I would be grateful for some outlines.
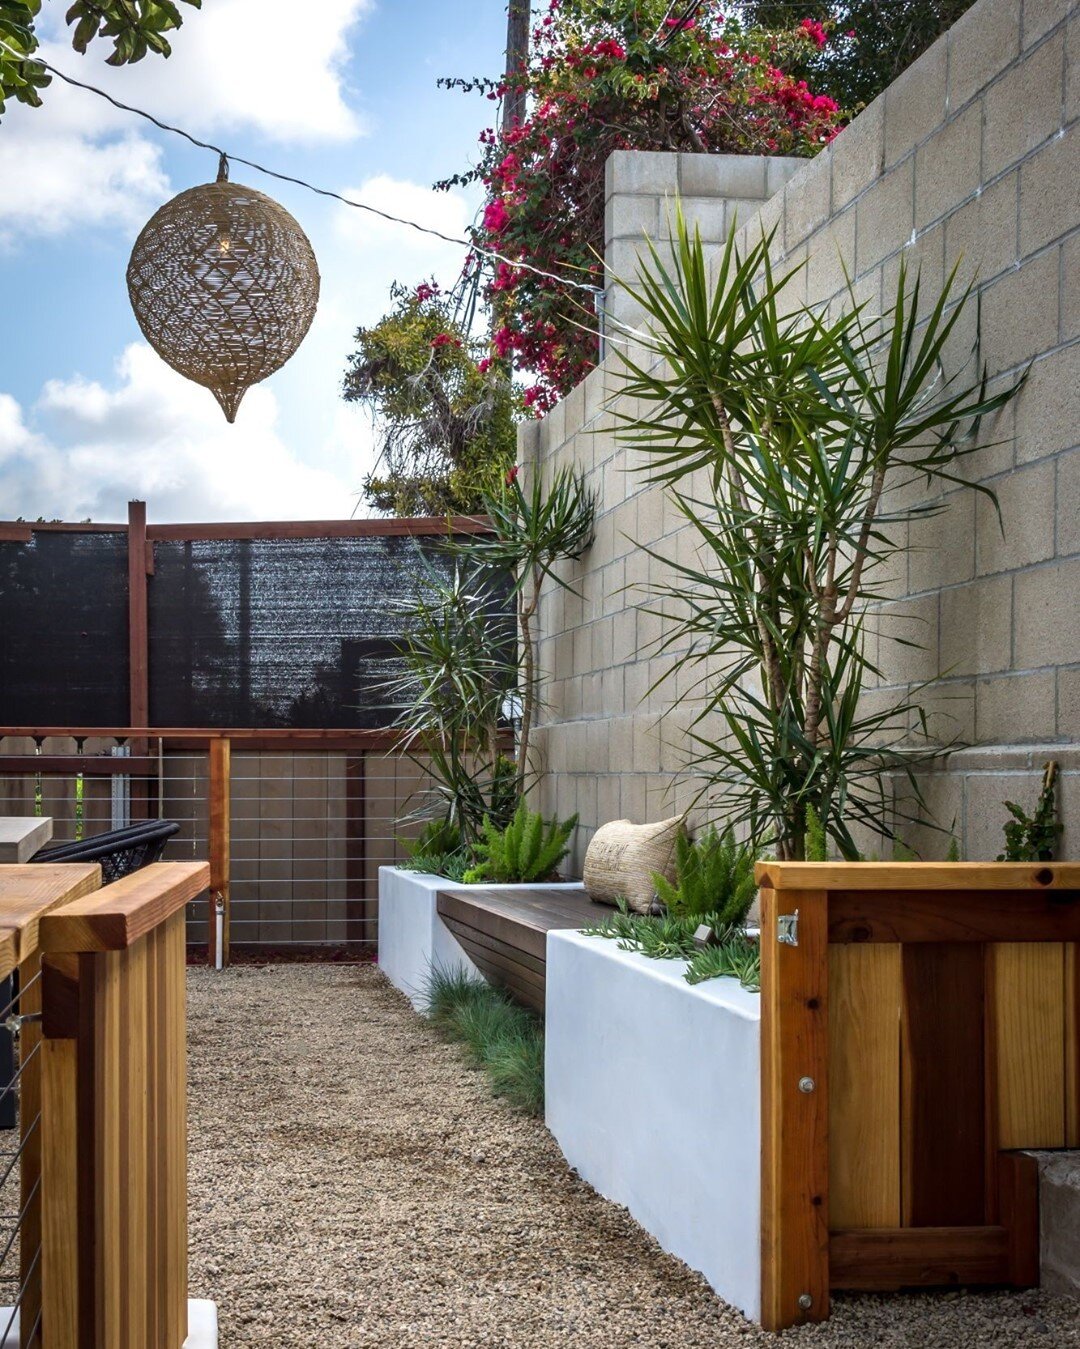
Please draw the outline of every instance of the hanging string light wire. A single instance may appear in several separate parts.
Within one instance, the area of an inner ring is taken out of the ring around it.
[[[298,186],[317,195],[334,200],[348,207],[366,212],[388,221],[467,249],[474,254],[521,269],[571,288],[596,296],[603,288],[549,271],[523,260],[512,258],[496,250],[382,210],[368,203],[354,200],[332,190],[318,186],[298,177],[282,173],[196,137],[184,129],[165,122],[144,110],[122,102],[100,88],[76,79],[39,57],[23,58],[35,63],[70,86],[89,92],[105,100],[119,110],[145,119],[162,131],[180,136],[196,147],[212,152],[234,164],[241,164],[269,177]]]

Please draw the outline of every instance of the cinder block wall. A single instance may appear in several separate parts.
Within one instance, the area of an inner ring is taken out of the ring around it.
[[[635,326],[643,314],[622,283],[636,284],[643,238],[649,238],[662,252],[671,234],[674,203],[677,196],[688,224],[699,231],[707,252],[717,252],[730,231],[756,216],[762,205],[776,194],[804,162],[799,158],[615,151],[605,165],[605,313],[617,326]]]
[[[798,297],[819,305],[838,301],[844,288],[842,260],[854,277],[857,295],[878,304],[893,292],[900,259],[919,266],[931,291],[958,258],[963,276],[976,278],[982,313],[982,353],[994,381],[1011,378],[1032,363],[1023,395],[989,426],[969,471],[997,491],[1004,521],[1003,537],[991,506],[972,491],[947,493],[948,512],[922,523],[892,582],[896,600],[884,607],[881,631],[918,639],[921,651],[881,638],[882,699],[929,676],[942,676],[930,703],[944,739],[956,733],[975,748],[955,752],[927,779],[926,792],[938,822],[955,827],[968,858],[993,858],[1000,847],[1005,797],[1034,801],[1044,758],[1057,757],[1064,772],[1065,852],[1080,855],[1080,288],[1080,10],[1059,0],[982,0],[813,161],[771,169],[787,182],[755,212],[744,179],[768,183],[769,164],[761,160],[620,153],[609,168],[608,229],[614,271],[625,276],[634,228],[660,227],[661,202],[682,188],[710,239],[722,239],[736,200],[742,232],[775,226],[778,260],[806,263]],[[657,818],[685,807],[693,788],[675,778],[683,763],[689,688],[677,681],[650,692],[665,663],[651,646],[661,629],[639,587],[664,579],[666,564],[643,550],[684,561],[693,555],[693,541],[657,487],[645,487],[637,458],[618,444],[608,399],[619,394],[619,360],[613,354],[541,422],[522,428],[521,459],[547,473],[562,463],[581,463],[601,497],[596,542],[569,573],[581,598],[553,590],[541,605],[542,659],[551,681],[539,742],[549,773],[541,794],[544,810],[580,814],[576,865],[596,824],[614,817]],[[928,858],[945,854],[945,837],[917,829],[910,840]],[[975,304],[952,352],[961,363],[972,345]],[[698,190],[704,174],[716,194]]]

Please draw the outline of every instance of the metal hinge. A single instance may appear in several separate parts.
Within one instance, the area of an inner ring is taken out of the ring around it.
[[[777,942],[792,946],[798,946],[798,930],[799,912],[797,908],[794,913],[777,915]]]

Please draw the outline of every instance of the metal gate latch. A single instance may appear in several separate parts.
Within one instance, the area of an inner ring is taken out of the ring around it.
[[[777,942],[792,946],[798,946],[798,930],[799,912],[797,908],[793,914],[782,914],[777,916]]]

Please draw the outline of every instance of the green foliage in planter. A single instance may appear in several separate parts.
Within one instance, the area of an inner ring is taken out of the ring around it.
[[[760,992],[760,943],[741,933],[736,933],[720,943],[697,949],[691,959],[685,977],[688,983],[696,984],[715,977],[732,977],[738,979],[741,985],[749,991]]]
[[[738,842],[730,826],[721,833],[711,824],[692,841],[684,831],[676,839],[676,881],[674,885],[661,875],[654,873],[653,878],[658,896],[670,915],[676,918],[694,918],[699,921],[708,914],[725,926],[742,924],[752,904],[757,890],[754,877],[756,850]]]
[[[504,992],[461,971],[431,970],[425,992],[429,1018],[447,1038],[463,1043],[473,1064],[486,1072],[494,1094],[508,1100],[516,1108],[530,1115],[542,1115],[544,1100],[544,1033],[542,1019],[512,1001]]]
[[[793,302],[789,288],[799,270],[773,271],[769,233],[741,253],[732,230],[718,260],[711,260],[679,211],[668,254],[653,248],[629,290],[646,315],[621,353],[627,374],[614,407],[624,444],[649,462],[648,481],[664,486],[698,542],[697,557],[681,562],[653,553],[673,574],[672,582],[654,587],[655,612],[665,626],[657,648],[696,706],[686,767],[720,814],[758,843],[771,838],[781,861],[806,858],[808,806],[816,809],[826,836],[844,859],[857,856],[850,828],[863,825],[891,840],[899,821],[923,816],[916,770],[946,747],[930,734],[915,690],[889,707],[863,700],[863,689],[881,675],[863,641],[870,608],[890,595],[882,578],[918,522],[944,509],[940,491],[964,482],[963,459],[978,447],[980,424],[1014,397],[1022,380],[989,394],[976,340],[967,371],[950,363],[970,296],[951,272],[941,292],[930,297],[900,262],[895,289],[879,315],[849,296],[848,308],[819,311]],[[908,802],[891,809],[884,780],[906,780]],[[929,500],[889,489],[926,481]],[[994,501],[982,484],[965,483]]]
[[[568,851],[568,840],[578,822],[577,814],[562,823],[555,819],[545,822],[541,814],[530,810],[523,798],[519,802],[512,820],[502,829],[489,819],[485,819],[481,837],[473,847],[477,864],[466,873],[465,880],[469,883],[525,883],[549,880]]]
[[[806,809],[806,829],[805,860],[812,862],[826,862],[828,858],[828,840],[818,812],[811,803]]]
[[[439,876],[454,882],[464,882],[466,875],[473,864],[472,855],[465,849],[447,853],[417,853],[400,864],[402,869],[422,874]]]
[[[1014,818],[1004,826],[1005,850],[996,860],[1018,862],[1052,861],[1055,857],[1058,838],[1062,830],[1062,824],[1058,818],[1056,796],[1057,763],[1052,761],[1046,764],[1041,792],[1033,815],[1028,815],[1022,806],[1008,800],[1004,804]]]
[[[717,914],[688,917],[642,915],[631,912],[623,903],[618,908],[595,925],[582,930],[584,934],[615,940],[620,950],[641,954],[654,959],[674,959],[690,961],[685,977],[689,983],[696,983],[711,977],[728,976],[737,977],[750,991],[756,991],[759,985],[758,944],[746,936],[739,927],[725,922]],[[703,923],[711,929],[714,940],[706,947],[700,946],[694,937]]]

